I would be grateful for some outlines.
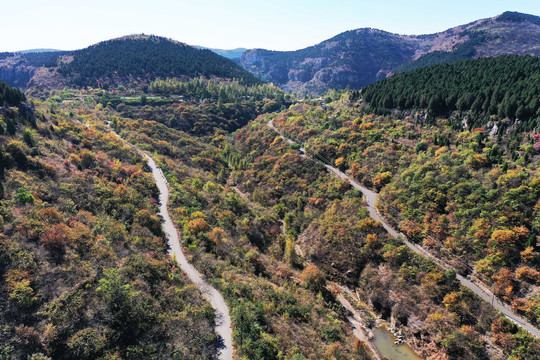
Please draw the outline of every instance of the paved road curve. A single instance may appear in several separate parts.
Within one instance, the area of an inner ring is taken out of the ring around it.
[[[403,234],[399,233],[388,224],[380,215],[376,207],[376,204],[379,194],[362,186],[343,172],[327,163],[320,160],[331,173],[342,179],[348,180],[351,185],[356,189],[360,190],[365,196],[367,205],[366,206],[371,217],[381,223],[386,231],[393,237],[402,239],[407,246],[414,252],[429,258],[444,268],[452,270],[456,270],[450,266],[434,256],[423,248],[413,243]],[[508,319],[538,338],[540,338],[540,330],[536,327],[507,307],[501,302],[483,285],[469,280],[456,272],[458,281],[464,286],[468,288],[480,297],[491,304],[497,310],[503,313]],[[288,138],[275,128],[271,120],[267,124],[285,140],[291,144],[295,142]],[[303,147],[298,150],[305,156],[306,152]]]
[[[169,197],[169,192],[166,180],[160,168],[158,168],[154,160],[146,154],[142,153],[152,170],[153,176],[160,193],[159,197],[160,203],[160,213],[164,220],[163,227],[169,242],[171,256],[174,257],[182,269],[193,283],[197,285],[200,290],[209,301],[215,310],[216,316],[216,332],[222,343],[218,358],[224,360],[231,360],[233,354],[231,321],[227,304],[221,294],[212,286],[205,281],[200,273],[187,260],[182,250],[178,233],[171,219],[167,209],[167,205]]]
[[[232,360],[233,356],[232,335],[231,320],[228,307],[222,295],[212,286],[205,281],[200,273],[187,260],[182,250],[178,233],[172,221],[168,211],[167,206],[169,195],[168,183],[162,171],[151,157],[138,149],[138,150],[146,160],[152,171],[154,179],[159,191],[160,214],[164,220],[163,228],[167,237],[170,249],[169,252],[171,257],[175,258],[181,268],[187,275],[191,282],[195,284],[211,304],[215,311],[216,317],[216,326],[215,330],[218,336],[219,344],[219,350],[218,359],[223,360]],[[114,133],[121,138],[115,131]]]

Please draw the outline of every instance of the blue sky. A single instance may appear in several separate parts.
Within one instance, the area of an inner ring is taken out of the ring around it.
[[[460,0],[448,1],[410,0],[335,0],[331,1],[307,0],[274,0],[270,1],[242,0],[130,0],[85,0],[26,0],[6,2],[2,7],[0,51],[12,51],[35,48],[53,48],[70,50],[84,47],[103,40],[134,33],[156,34],[187,43],[225,49],[240,47],[252,48],[257,47],[278,50],[294,50],[315,44],[344,31],[364,27],[371,27],[402,34],[421,34],[437,32],[481,18],[495,16],[509,9],[540,16],[540,0]]]

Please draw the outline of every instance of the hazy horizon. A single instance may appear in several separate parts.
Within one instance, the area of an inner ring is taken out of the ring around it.
[[[368,27],[405,35],[415,35],[435,33],[483,18],[493,17],[507,11],[516,11],[534,15],[540,14],[540,2],[523,0],[509,4],[504,1],[480,1],[474,2],[459,0],[449,4],[433,4],[425,0],[412,1],[405,4],[396,0],[373,2],[343,0],[330,4],[317,1],[302,0],[291,3],[280,0],[273,2],[255,3],[244,0],[235,0],[225,3],[215,0],[205,0],[196,3],[185,1],[157,0],[151,3],[140,1],[118,1],[114,3],[97,0],[91,4],[65,0],[53,0],[45,4],[36,0],[28,0],[24,9],[24,26],[21,25],[21,16],[6,16],[0,27],[4,33],[12,33],[15,28],[17,36],[5,39],[0,46],[0,51],[22,51],[32,49],[48,49],[71,50],[80,49],[102,41],[127,35],[144,33],[170,38],[187,44],[219,49],[260,48],[283,51],[300,49],[319,43],[344,31]],[[4,14],[21,12],[19,7],[12,2],[4,6]]]

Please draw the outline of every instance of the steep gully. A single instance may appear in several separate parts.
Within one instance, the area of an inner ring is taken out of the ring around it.
[[[404,242],[407,247],[416,253],[429,258],[442,267],[448,270],[456,270],[436,257],[420,246],[411,242],[404,234],[399,233],[388,224],[381,216],[376,207],[379,194],[362,186],[357,182],[343,172],[323,160],[313,157],[323,164],[328,170],[339,178],[347,180],[356,189],[360,190],[365,197],[367,203],[366,207],[371,217],[375,220],[381,223],[384,228],[392,237],[399,238]],[[494,308],[502,313],[507,318],[536,337],[540,339],[540,330],[529,322],[508,308],[487,289],[485,285],[472,281],[456,272],[456,277],[460,284],[468,288],[485,301],[491,303]],[[291,144],[296,143],[287,137],[272,124],[272,119],[266,124],[281,136],[284,140]],[[301,156],[305,157],[307,153],[303,147],[300,147]]]
[[[215,330],[218,336],[218,359],[223,360],[232,360],[233,356],[232,335],[231,320],[228,307],[224,299],[217,289],[204,280],[203,276],[197,271],[195,267],[188,262],[182,249],[178,233],[172,221],[168,211],[167,206],[169,195],[168,183],[162,171],[156,164],[154,159],[139,149],[135,147],[146,160],[152,172],[153,177],[159,191],[160,214],[164,220],[163,227],[165,233],[170,247],[169,253],[176,261],[189,278],[191,282],[195,284],[210,303],[215,310],[216,320],[216,326]],[[121,139],[120,135],[113,130],[114,133]]]

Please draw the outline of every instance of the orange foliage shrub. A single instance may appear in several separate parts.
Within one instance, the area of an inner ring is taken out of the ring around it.
[[[495,343],[500,346],[504,349],[509,352],[516,346],[516,342],[513,338],[512,334],[504,333],[498,333],[493,336],[493,338]]]
[[[489,166],[489,160],[485,156],[477,154],[475,154],[466,161],[466,165],[468,165],[477,170],[482,168],[485,167]]]
[[[195,235],[201,232],[207,231],[209,227],[209,226],[205,219],[199,218],[191,220],[188,223],[188,229],[189,229],[191,233],[195,234]]]
[[[514,299],[511,304],[513,309],[521,311],[526,312],[530,311],[530,305],[531,305],[527,299],[521,298],[516,298],[518,299]]]
[[[8,291],[12,291],[19,281],[31,279],[30,278],[30,273],[27,271],[20,270],[16,269],[9,269],[5,275],[4,275],[7,286]]]
[[[385,185],[389,183],[392,177],[392,175],[390,171],[386,171],[388,172],[379,173],[375,176],[372,182],[375,187],[379,190]]]
[[[454,307],[459,303],[460,299],[459,293],[455,292],[450,292],[445,296],[443,300],[443,305],[444,303],[445,307],[451,311],[453,311]]]
[[[506,256],[511,254],[518,240],[518,235],[514,231],[510,230],[495,230],[492,234],[490,239],[488,245],[496,250],[502,251]]]
[[[528,266],[522,266],[517,269],[516,270],[516,276],[518,279],[527,281],[533,283],[540,283],[540,272],[535,269]]]
[[[399,226],[400,230],[408,237],[414,237],[420,234],[421,230],[419,226],[413,221],[409,220],[405,220],[401,222],[400,221]]]
[[[534,251],[534,247],[527,247],[526,249],[521,252],[520,251],[521,260],[525,262],[529,262],[533,259],[538,255],[538,253]]]
[[[373,128],[374,126],[375,125],[371,122],[364,122],[366,123],[362,123],[359,128],[362,130],[369,130]]]
[[[69,231],[69,227],[64,224],[55,224],[48,230],[43,233],[40,240],[46,250],[57,256],[63,254],[64,251],[69,239],[68,236]]]
[[[377,234],[368,234],[365,239],[365,246],[369,249],[377,249],[380,243]]]
[[[342,170],[346,167],[346,161],[344,157],[340,157],[336,159],[335,162],[334,161],[336,167]]]
[[[530,232],[526,227],[522,226],[518,227],[514,227],[513,230],[518,237],[525,238],[529,236]]]
[[[320,271],[316,265],[310,264],[303,270],[300,277],[303,285],[307,288],[315,292],[321,291],[326,287],[326,282],[325,275]]]
[[[40,343],[39,334],[33,327],[26,326],[24,325],[20,325],[15,328],[15,335],[16,333],[15,340],[16,342],[22,345],[31,347],[36,346]]]
[[[513,294],[514,279],[514,275],[510,269],[506,268],[502,268],[492,277],[495,282],[495,293],[504,295],[509,296]]]

